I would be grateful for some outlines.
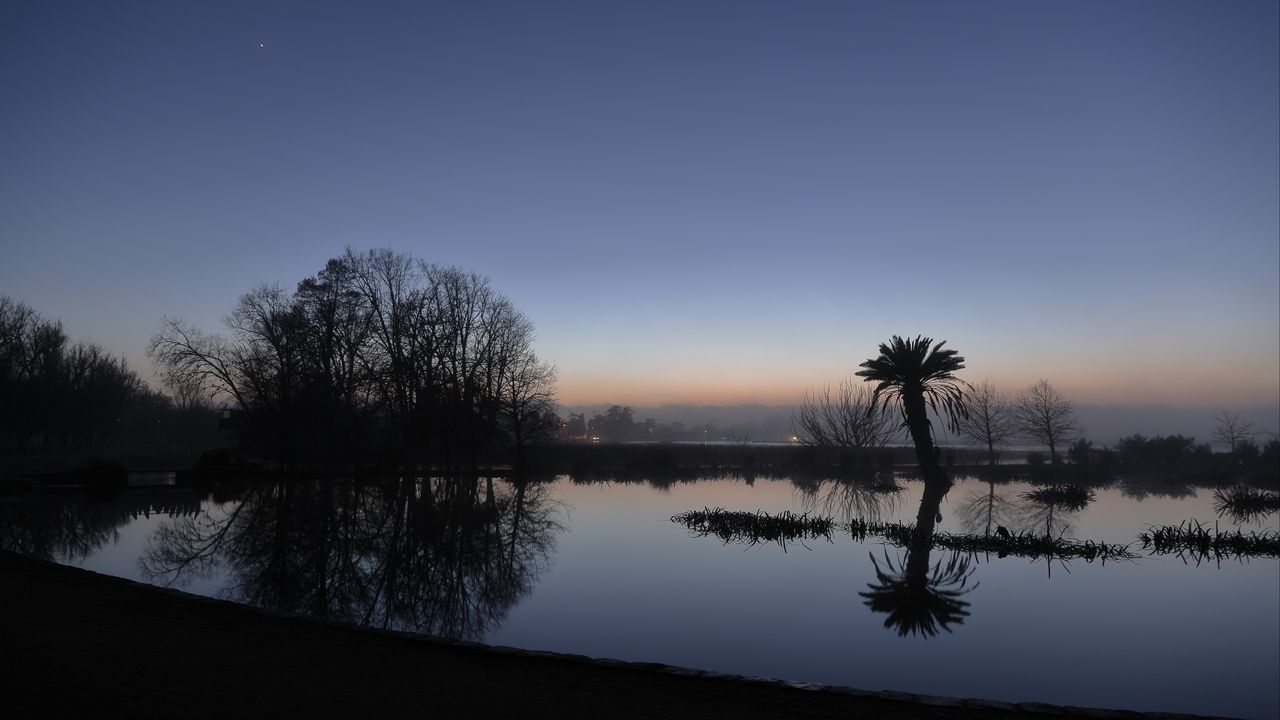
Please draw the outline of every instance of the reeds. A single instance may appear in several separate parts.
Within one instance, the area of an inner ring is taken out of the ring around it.
[[[1025,532],[1004,537],[996,535],[958,534],[935,532],[932,537],[932,546],[972,553],[993,553],[1001,557],[1014,556],[1032,559],[1082,559],[1088,562],[1095,560],[1131,560],[1140,557],[1129,549],[1129,545],[1090,540],[1081,540],[1043,535]],[[916,540],[914,525],[897,523],[872,524],[860,523],[859,527],[850,527],[855,540],[863,540],[871,533],[883,537],[888,543],[899,546],[908,546]]]
[[[672,521],[686,526],[694,537],[714,536],[726,543],[740,543],[752,545],[762,542],[774,542],[786,547],[786,542],[820,538],[831,541],[833,531],[840,527],[831,518],[786,512],[771,516],[763,512],[746,512],[705,508],[672,516]],[[971,553],[994,553],[1002,557],[1011,555],[1033,559],[1069,559],[1100,560],[1132,559],[1139,557],[1129,550],[1129,545],[1037,535],[1027,532],[1006,537],[956,534],[937,532],[931,536],[931,546]],[[881,537],[890,545],[906,547],[918,542],[914,524],[872,522],[855,518],[845,526],[853,540],[863,541],[870,537]]]
[[[935,533],[934,545],[976,553],[994,553],[1001,557],[1011,555],[1035,560],[1042,559],[1058,560],[1081,559],[1090,562],[1097,560],[1131,560],[1140,557],[1129,549],[1129,544],[1110,543],[1089,539],[1081,540],[1025,532],[1008,536],[954,535],[947,533]]]
[[[806,513],[799,515],[786,511],[774,516],[764,512],[729,511],[718,507],[713,509],[704,507],[701,511],[695,510],[672,516],[672,521],[686,526],[691,534],[696,537],[715,536],[725,543],[742,543],[750,546],[762,542],[777,543],[785,550],[788,542],[822,538],[830,542],[835,524],[830,518],[811,516]]]
[[[1195,520],[1188,520],[1176,526],[1153,526],[1138,536],[1144,548],[1157,555],[1166,554],[1189,555],[1197,560],[1207,558],[1280,557],[1280,534],[1273,530],[1243,532],[1239,530],[1221,531],[1216,524],[1211,528]]]
[[[722,508],[705,508],[675,515],[670,520],[685,526],[694,537],[715,536],[725,543],[777,543],[785,549],[788,542],[822,538],[831,543],[835,531],[842,527],[830,518],[786,511],[773,516],[764,512],[729,511]],[[929,546],[966,552],[1051,560],[1132,560],[1141,557],[1124,544],[1023,532],[1005,535],[955,534],[935,531],[927,541]],[[1210,558],[1280,557],[1280,533],[1274,530],[1243,532],[1239,530],[1222,530],[1191,520],[1176,526],[1154,526],[1137,536],[1144,550],[1153,555],[1176,553],[1188,554],[1197,559]],[[874,522],[856,519],[843,526],[855,541],[864,541],[871,537],[879,537],[892,546],[909,547],[920,542],[914,524]]]

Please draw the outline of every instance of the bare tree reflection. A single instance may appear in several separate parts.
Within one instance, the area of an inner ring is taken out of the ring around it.
[[[46,560],[76,561],[83,560],[108,542],[115,542],[119,536],[117,528],[127,520],[110,504],[92,501],[83,495],[61,497],[43,497],[32,501],[0,503],[0,548]]]
[[[971,554],[956,550],[931,565],[934,532],[940,516],[940,505],[952,483],[939,475],[926,482],[911,541],[903,558],[891,558],[886,552],[883,566],[871,555],[876,578],[861,595],[872,612],[888,613],[884,626],[895,629],[900,636],[915,635],[930,637],[937,635],[940,629],[951,633],[951,626],[961,624],[968,615],[969,602],[960,598],[978,586],[969,582],[974,571]]]
[[[250,488],[232,512],[205,514],[167,524],[156,533],[140,561],[144,574],[157,581],[178,585],[221,564],[228,569],[230,580],[224,593],[231,599],[265,608],[330,619],[464,638],[481,638],[501,621],[510,607],[528,592],[548,563],[560,530],[559,509],[544,484],[456,478],[399,478],[373,483],[289,480]]]
[[[831,479],[795,484],[800,494],[802,508],[807,512],[820,512],[834,516],[840,521],[863,520],[877,523],[885,516],[895,513],[901,503],[903,488],[894,481],[892,473],[879,474],[867,479]]]
[[[956,510],[961,526],[966,532],[974,534],[980,533],[985,537],[990,537],[997,528],[1007,525],[1014,525],[1019,511],[1018,506],[996,491],[996,482],[988,478],[986,491],[972,491],[961,501]]]
[[[190,516],[198,512],[199,500],[187,489],[166,489],[160,490],[130,490],[107,496],[97,496],[78,493],[59,493],[39,494],[27,499],[0,502],[0,548],[46,560],[62,562],[80,562],[107,544],[118,542],[120,527],[137,518],[159,514],[169,516]]]
[[[147,576],[153,579],[164,579],[168,585],[185,586],[192,578],[207,578],[215,571],[217,562],[217,552],[225,535],[233,526],[233,518],[222,518],[220,510],[202,512],[197,515],[163,523],[156,529],[148,545],[144,558],[140,561]],[[232,513],[238,512],[240,505],[236,505]]]
[[[1018,532],[1027,532],[1046,537],[1075,537],[1075,525],[1074,520],[1083,506],[1068,502],[1059,502],[1040,496],[1033,496],[1028,492],[1021,496],[1023,500],[1013,522]]]

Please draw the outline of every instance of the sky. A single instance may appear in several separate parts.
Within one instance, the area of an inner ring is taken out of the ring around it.
[[[261,283],[296,284],[347,248],[385,247],[483,274],[537,324],[536,351],[559,368],[558,398],[566,404],[787,404],[808,388],[847,377],[893,334],[944,338],[968,360],[964,377],[1016,390],[1044,377],[1079,404],[1233,407],[1280,406],[1280,19],[1276,2],[867,2],[814,0],[765,2],[83,2],[7,0],[0,7],[0,291],[62,322],[71,339],[98,342],[150,376],[145,344],[166,314],[215,332],[239,295]]]

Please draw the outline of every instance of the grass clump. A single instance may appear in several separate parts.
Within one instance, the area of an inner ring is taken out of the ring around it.
[[[1176,526],[1153,526],[1138,536],[1144,548],[1157,555],[1166,554],[1189,555],[1196,559],[1213,558],[1280,557],[1280,534],[1273,530],[1243,532],[1239,530],[1222,531],[1215,525],[1211,528],[1191,519]]]
[[[932,546],[972,553],[993,553],[1001,557],[1014,556],[1032,559],[1083,559],[1089,562],[1096,560],[1131,560],[1140,557],[1130,550],[1128,545],[1041,535],[1028,532],[1003,536],[997,535],[955,534],[937,531],[931,538]],[[914,524],[897,523],[873,523],[862,520],[853,520],[849,526],[853,540],[862,541],[871,536],[879,536],[892,546],[907,547],[916,541]]]
[[[832,532],[840,527],[831,518],[786,512],[774,516],[763,512],[728,511],[721,508],[705,508],[675,515],[670,520],[685,526],[694,537],[714,536],[726,543],[753,545],[762,542],[775,542],[785,548],[787,542],[821,538],[832,541]],[[1029,532],[1001,535],[954,534],[936,531],[928,541],[931,546],[968,553],[994,553],[1000,557],[1013,556],[1032,559],[1071,560],[1130,560],[1138,558],[1129,545],[1040,535]],[[878,537],[893,546],[910,547],[919,542],[914,524],[874,522],[856,518],[844,526],[856,542]]]
[[[672,521],[684,525],[694,537],[714,536],[726,543],[742,543],[750,546],[762,542],[778,543],[785,551],[787,542],[823,538],[830,542],[835,524],[831,519],[806,514],[797,515],[787,510],[774,516],[764,512],[729,511],[718,507],[685,512],[671,517]]]
[[[1037,560],[1042,559],[1059,560],[1082,559],[1088,562],[1095,560],[1131,560],[1140,557],[1129,549],[1129,545],[1090,540],[1079,540],[1024,532],[1005,536],[995,535],[955,534],[944,532],[935,532],[931,543],[935,547],[971,553],[994,553],[999,557],[1014,556]],[[914,541],[915,527],[908,524],[890,523],[881,525],[875,532],[891,544],[906,547]]]
[[[1001,557],[1011,555],[1035,560],[1042,559],[1058,560],[1081,559],[1090,562],[1097,560],[1132,560],[1140,556],[1130,550],[1128,544],[1107,543],[1090,539],[1080,540],[1024,532],[1003,537],[998,536],[935,534],[934,543],[939,546],[977,553],[995,553]]]

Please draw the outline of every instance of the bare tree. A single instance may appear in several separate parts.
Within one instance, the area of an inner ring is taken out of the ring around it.
[[[196,380],[189,379],[185,380],[173,377],[165,377],[165,383],[170,391],[172,407],[179,411],[203,410],[212,408],[208,394],[202,385]]]
[[[480,450],[491,441],[514,435],[518,446],[531,438],[530,432],[550,421],[555,368],[539,361],[532,351],[533,323],[483,277],[454,268],[430,265],[385,249],[358,253],[350,249],[341,257],[330,260],[321,272],[300,282],[291,294],[278,286],[263,286],[245,294],[227,319],[228,337],[210,336],[169,319],[153,339],[149,353],[173,388],[192,386],[210,394],[224,394],[239,404],[254,435],[272,427],[278,430],[278,446],[285,452],[296,446],[312,455],[332,455],[335,450],[355,458],[364,446],[362,435],[383,431],[384,449],[401,453],[401,462],[423,462],[430,453],[443,450],[445,463],[459,450],[475,465]]]
[[[1238,449],[1241,445],[1252,440],[1256,433],[1253,429],[1253,423],[1244,421],[1238,414],[1229,412],[1224,410],[1215,418],[1217,423],[1214,434],[1214,438],[1229,448],[1233,461]]]
[[[835,390],[829,384],[818,391],[806,391],[798,408],[792,414],[792,430],[806,445],[862,448],[882,447],[898,437],[901,430],[892,417],[874,404],[872,391],[866,385],[845,379]]]
[[[349,248],[343,259],[352,271],[351,281],[368,314],[368,340],[362,354],[366,370],[373,381],[380,404],[392,414],[402,441],[408,432],[408,419],[417,405],[419,393],[424,390],[429,392],[433,385],[430,366],[431,336],[424,327],[430,324],[424,308],[425,294],[413,258],[384,248],[359,254]]]
[[[1060,462],[1056,449],[1058,445],[1067,443],[1080,433],[1081,429],[1076,420],[1072,403],[1063,396],[1045,380],[1041,380],[1019,394],[1012,406],[1014,423],[1020,434],[1041,444],[1048,446],[1052,463],[1056,464]]]
[[[236,370],[231,357],[231,348],[225,339],[217,335],[207,335],[177,319],[165,318],[161,327],[150,342],[147,354],[158,367],[167,385],[174,387],[181,385],[194,385],[215,396],[224,396],[234,400],[241,410],[249,409],[248,400],[241,390]]]
[[[255,395],[259,409],[270,409],[284,416],[289,415],[303,380],[306,347],[305,320],[300,305],[278,285],[263,285],[244,294],[225,321],[236,337],[233,353],[240,372]]]
[[[991,383],[986,380],[971,388],[968,398],[969,417],[961,422],[960,431],[963,436],[987,447],[989,465],[996,466],[996,457],[995,448],[1017,432],[1008,398]]]
[[[355,269],[346,257],[330,259],[324,270],[298,284],[296,298],[304,319],[307,347],[308,374],[326,394],[330,405],[349,415],[353,414],[365,389],[366,368],[362,362],[361,352],[371,332],[371,320],[367,305],[355,285]]]
[[[535,440],[555,429],[547,424],[548,417],[558,421],[554,414],[554,388],[558,370],[553,365],[540,361],[531,351],[521,354],[504,369],[503,391],[499,398],[503,417],[518,451],[523,449],[530,440]]]

